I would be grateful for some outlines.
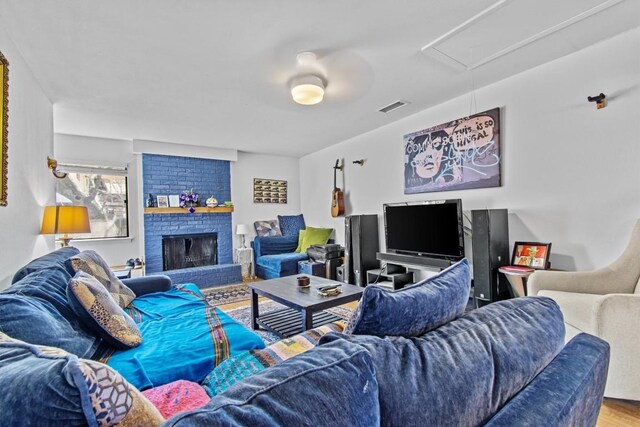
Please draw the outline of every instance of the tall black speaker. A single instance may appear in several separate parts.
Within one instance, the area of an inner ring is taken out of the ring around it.
[[[367,270],[374,269],[379,267],[379,262],[376,257],[376,252],[379,252],[378,229],[378,220],[377,215],[354,215],[345,217],[345,259],[343,279],[345,283],[349,283],[361,286],[367,286],[366,273]]]
[[[493,209],[489,210],[472,210],[472,239],[474,294],[477,307],[493,302],[509,298],[509,286],[506,279],[498,271],[499,267],[510,264],[508,222],[508,209]]]

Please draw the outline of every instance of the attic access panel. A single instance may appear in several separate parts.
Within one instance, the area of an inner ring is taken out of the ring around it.
[[[479,13],[469,18],[423,47],[423,53],[460,70],[471,70],[501,57],[601,12],[621,2],[623,0],[566,0],[559,2],[548,0],[533,1],[525,0],[500,0]]]

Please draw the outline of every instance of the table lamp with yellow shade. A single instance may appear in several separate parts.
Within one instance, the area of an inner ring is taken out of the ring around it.
[[[68,246],[71,239],[68,234],[85,233],[90,233],[91,231],[87,206],[77,206],[59,205],[57,206],[46,206],[45,209],[40,234],[63,234],[63,237],[59,238],[62,247]]]

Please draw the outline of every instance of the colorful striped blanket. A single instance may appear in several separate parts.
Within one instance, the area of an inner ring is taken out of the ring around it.
[[[227,359],[214,368],[201,384],[210,397],[217,395],[241,380],[264,370],[269,367],[279,364],[316,346],[323,335],[332,332],[343,332],[345,322],[336,322],[309,330],[289,338],[282,339],[264,349],[247,351],[231,357]]]
[[[198,287],[193,284],[182,284],[169,291],[150,294],[136,298],[126,311],[137,323],[142,334],[142,344],[135,348],[123,351],[110,350],[99,359],[115,369],[139,390],[162,385],[178,380],[185,380],[200,383],[211,370],[229,357],[251,350],[264,348],[264,343],[260,337],[240,324],[218,309],[208,305]]]

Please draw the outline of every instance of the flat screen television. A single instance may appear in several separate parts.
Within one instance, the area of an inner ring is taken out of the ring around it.
[[[387,252],[410,255],[439,258],[456,261],[464,258],[464,231],[462,207],[461,199],[384,204],[385,237]]]

